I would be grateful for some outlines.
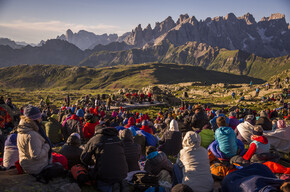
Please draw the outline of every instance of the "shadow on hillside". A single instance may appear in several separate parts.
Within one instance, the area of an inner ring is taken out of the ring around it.
[[[223,83],[235,84],[248,83],[251,81],[256,84],[260,84],[265,83],[265,81],[261,79],[251,77],[242,75],[237,75],[226,73],[216,71],[206,70],[200,67],[186,65],[168,64],[154,64],[156,69],[153,74],[157,79],[159,84],[173,84],[187,82],[195,82],[197,81],[208,84]]]

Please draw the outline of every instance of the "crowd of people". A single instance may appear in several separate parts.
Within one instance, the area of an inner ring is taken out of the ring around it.
[[[110,106],[113,99],[107,99],[103,103],[100,98],[94,101],[87,97],[82,104],[71,105],[71,100],[68,95],[65,99],[65,105],[59,108],[51,108],[51,102],[48,97],[39,107],[31,105],[24,106],[18,113],[14,112],[17,108],[9,97],[5,102],[3,97],[0,98],[0,121],[1,167],[3,171],[16,168],[19,174],[30,174],[36,177],[42,176],[44,171],[61,166],[65,170],[69,171],[71,176],[80,186],[87,185],[93,185],[102,192],[123,191],[179,191],[210,192],[214,190],[214,181],[221,182],[221,190],[225,192],[230,191],[258,191],[264,189],[276,191],[290,191],[290,168],[279,164],[281,155],[290,153],[290,128],[287,122],[290,116],[290,105],[286,102],[279,108],[271,110],[267,109],[258,112],[250,109],[241,109],[237,107],[229,111],[223,109],[215,110],[205,105],[196,105],[184,103],[180,106],[167,108],[160,111],[154,116],[124,109],[120,107],[112,111]],[[144,102],[144,96],[134,96]]]

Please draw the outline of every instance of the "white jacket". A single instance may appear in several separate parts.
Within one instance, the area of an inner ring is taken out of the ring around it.
[[[183,176],[182,183],[187,185],[192,188],[195,192],[208,192],[213,189],[214,181],[211,174],[209,160],[208,153],[206,149],[200,146],[201,142],[200,136],[196,133],[192,131],[188,131],[183,140],[183,148],[180,152],[178,156],[177,163],[181,168],[182,166]]]

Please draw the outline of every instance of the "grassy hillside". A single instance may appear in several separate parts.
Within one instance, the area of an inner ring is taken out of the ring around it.
[[[65,66],[49,65],[21,65],[12,67],[0,68],[0,88],[15,88],[38,89],[78,90],[83,89],[101,89],[140,88],[154,84],[172,84],[184,82],[190,82],[197,81],[210,83],[248,83],[252,80],[256,83],[262,83],[264,80],[244,76],[236,75],[214,71],[204,70],[203,68],[189,65],[151,63],[145,64],[123,66],[98,68]]]

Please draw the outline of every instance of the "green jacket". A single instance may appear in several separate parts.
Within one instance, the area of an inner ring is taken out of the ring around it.
[[[51,142],[54,144],[58,143],[62,141],[62,134],[61,136],[62,125],[55,119],[50,117],[49,116],[48,121],[45,125],[45,127],[46,133]]]
[[[215,138],[213,130],[209,129],[203,129],[199,134],[201,138],[201,146],[205,148],[206,149],[207,149],[209,145],[213,142]]]

